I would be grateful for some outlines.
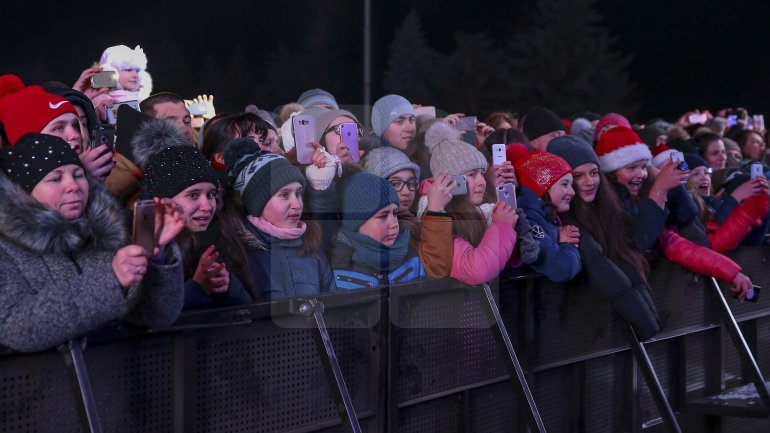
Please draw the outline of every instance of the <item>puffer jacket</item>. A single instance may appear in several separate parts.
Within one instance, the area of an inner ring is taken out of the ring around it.
[[[65,220],[58,211],[47,209],[4,175],[0,175],[0,343],[15,350],[29,352],[47,349],[94,330],[115,319],[121,319],[145,327],[166,327],[175,320],[182,308],[183,298],[182,262],[178,247],[173,243],[168,245],[163,258],[150,258],[143,282],[124,291],[120,286],[112,267],[112,262],[117,250],[125,245],[127,237],[122,211],[104,187],[89,179],[90,193],[85,215],[77,220]]]
[[[688,270],[703,275],[716,278],[724,282],[731,283],[742,268],[731,259],[709,248],[701,246],[684,238],[670,228],[665,228],[659,238],[659,247],[666,258]]]

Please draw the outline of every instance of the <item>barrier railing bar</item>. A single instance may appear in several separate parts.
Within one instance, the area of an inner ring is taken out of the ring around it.
[[[72,378],[72,384],[75,391],[80,397],[78,400],[78,409],[85,428],[92,433],[100,433],[103,431],[100,422],[96,405],[90,383],[81,345],[84,340],[79,338],[67,341],[66,349],[62,349],[62,354],[65,361],[65,365],[69,366],[74,374]]]
[[[509,371],[510,377],[517,392],[522,399],[527,405],[527,413],[529,420],[531,430],[539,432],[546,432],[546,430],[533,396],[526,379],[526,375],[519,361],[503,321],[496,301],[489,284],[484,283],[483,288],[486,300],[484,306],[490,317],[493,332],[498,343],[498,347],[502,353],[506,365]]]
[[[314,331],[313,335],[337,408],[345,430],[352,433],[363,433],[360,425],[333,346],[323,315],[323,304],[312,298],[299,303],[296,313],[301,315],[310,316]]]
[[[715,278],[711,277],[711,281],[712,291],[718,303],[718,309],[721,313],[726,332],[729,334],[742,360],[748,368],[748,373],[768,414],[770,414],[770,393],[755,358],[752,353],[727,303],[719,285]]]
[[[660,382],[655,372],[654,368],[647,352],[644,346],[638,339],[631,325],[624,323],[622,326],[627,339],[633,353],[639,364],[639,368],[643,375],[659,412],[669,431],[676,433],[681,433],[681,428],[671,407]]]

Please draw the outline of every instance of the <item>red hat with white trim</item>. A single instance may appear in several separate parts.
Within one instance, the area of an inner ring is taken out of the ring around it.
[[[640,160],[645,160],[648,164],[652,158],[651,152],[648,147],[634,131],[629,128],[618,126],[608,130],[602,134],[594,149],[599,159],[600,167],[603,172],[612,172],[623,167]]]

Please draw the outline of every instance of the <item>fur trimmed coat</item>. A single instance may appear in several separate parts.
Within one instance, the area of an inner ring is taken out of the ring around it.
[[[126,245],[127,234],[122,211],[103,186],[89,179],[89,198],[84,216],[72,221],[62,218],[58,211],[47,209],[4,175],[0,174],[0,344],[18,351],[29,352],[47,349],[99,328],[115,319],[123,319],[139,326],[162,327],[170,325],[181,311],[183,302],[183,281],[181,256],[175,242],[167,246],[164,259],[150,259],[142,283],[123,291],[112,268],[112,261],[118,249]]]

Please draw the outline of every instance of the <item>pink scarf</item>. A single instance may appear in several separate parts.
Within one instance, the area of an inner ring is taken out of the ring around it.
[[[260,216],[260,217],[248,215],[247,218],[252,225],[261,231],[269,235],[282,240],[291,240],[299,238],[305,233],[307,226],[303,221],[299,221],[298,227],[294,228],[281,228],[274,225]]]

